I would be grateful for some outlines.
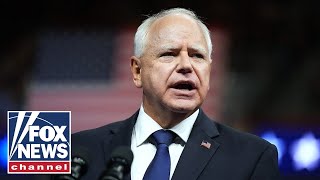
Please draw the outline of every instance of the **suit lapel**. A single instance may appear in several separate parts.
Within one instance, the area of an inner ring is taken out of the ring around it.
[[[219,133],[214,123],[200,110],[200,112],[184,149],[181,155],[178,163],[172,178],[172,180],[178,180],[183,179],[194,180],[198,177],[205,167],[209,160],[213,158],[213,156],[220,145],[211,138],[218,136]]]

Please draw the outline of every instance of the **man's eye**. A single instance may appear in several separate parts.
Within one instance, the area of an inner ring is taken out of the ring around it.
[[[203,59],[205,57],[203,55],[199,53],[194,53],[196,54],[192,54],[191,57],[193,57]]]
[[[166,53],[162,53],[160,56],[160,57],[169,56],[175,56],[175,53],[173,52],[164,52]]]

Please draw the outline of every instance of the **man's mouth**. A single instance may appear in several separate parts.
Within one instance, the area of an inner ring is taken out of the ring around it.
[[[195,83],[194,83],[191,81],[180,81],[175,83],[170,87],[172,88],[180,90],[186,90],[190,91],[194,89],[196,89],[196,87]]]

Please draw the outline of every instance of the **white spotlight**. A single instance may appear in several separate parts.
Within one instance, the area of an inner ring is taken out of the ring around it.
[[[295,141],[291,147],[291,151],[292,158],[294,162],[294,166],[296,170],[300,170],[305,169],[311,171],[316,169],[319,163],[320,157],[320,143],[310,131],[309,133],[307,133],[302,137],[296,141]]]

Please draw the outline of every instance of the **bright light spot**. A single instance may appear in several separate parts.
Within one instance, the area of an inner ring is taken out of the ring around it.
[[[7,138],[5,137],[1,139],[0,140],[0,167],[7,167]]]
[[[312,133],[306,133],[303,137],[294,142],[291,148],[291,154],[294,162],[294,166],[296,170],[300,170],[305,169],[311,171],[316,169],[319,162],[320,156],[320,144],[319,140],[316,139]]]
[[[281,161],[281,160],[283,156],[286,149],[284,141],[276,136],[274,132],[268,131],[270,132],[267,132],[261,135],[262,138],[273,144],[277,147],[278,153],[278,161],[280,165]]]

